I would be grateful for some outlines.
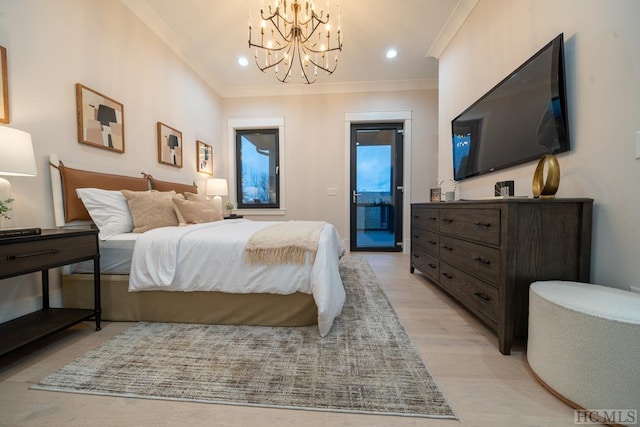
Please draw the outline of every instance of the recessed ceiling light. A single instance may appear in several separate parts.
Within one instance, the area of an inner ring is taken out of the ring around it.
[[[388,59],[392,59],[396,57],[398,53],[396,49],[391,48],[386,52],[386,56]]]
[[[249,62],[247,58],[245,57],[240,57],[238,60],[239,65],[244,66],[242,67],[248,66]]]

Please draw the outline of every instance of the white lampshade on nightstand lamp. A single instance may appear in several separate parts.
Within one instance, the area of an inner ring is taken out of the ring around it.
[[[11,176],[37,176],[37,171],[34,153],[30,134],[26,132],[4,126],[0,126],[0,175]],[[11,197],[11,187],[9,181],[0,177],[0,200],[5,200]]]
[[[228,196],[228,191],[227,180],[219,178],[212,178],[207,180],[207,195],[213,196],[214,205],[222,214],[222,200],[221,196]]]

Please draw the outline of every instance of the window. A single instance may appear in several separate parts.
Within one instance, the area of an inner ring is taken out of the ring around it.
[[[279,129],[237,129],[235,137],[235,180],[237,205],[239,209],[263,209],[280,208],[280,187],[279,182],[280,156],[279,149],[280,145],[279,136]]]

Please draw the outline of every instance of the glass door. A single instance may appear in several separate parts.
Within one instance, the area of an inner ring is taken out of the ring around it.
[[[403,152],[403,124],[393,124],[351,124],[351,163],[350,192],[351,198],[350,221],[350,251],[402,251]]]

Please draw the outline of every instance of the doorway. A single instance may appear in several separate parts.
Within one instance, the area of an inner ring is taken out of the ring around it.
[[[351,124],[350,149],[350,251],[402,251],[402,217],[403,195],[404,191],[403,180],[403,123],[367,123],[365,124]]]

